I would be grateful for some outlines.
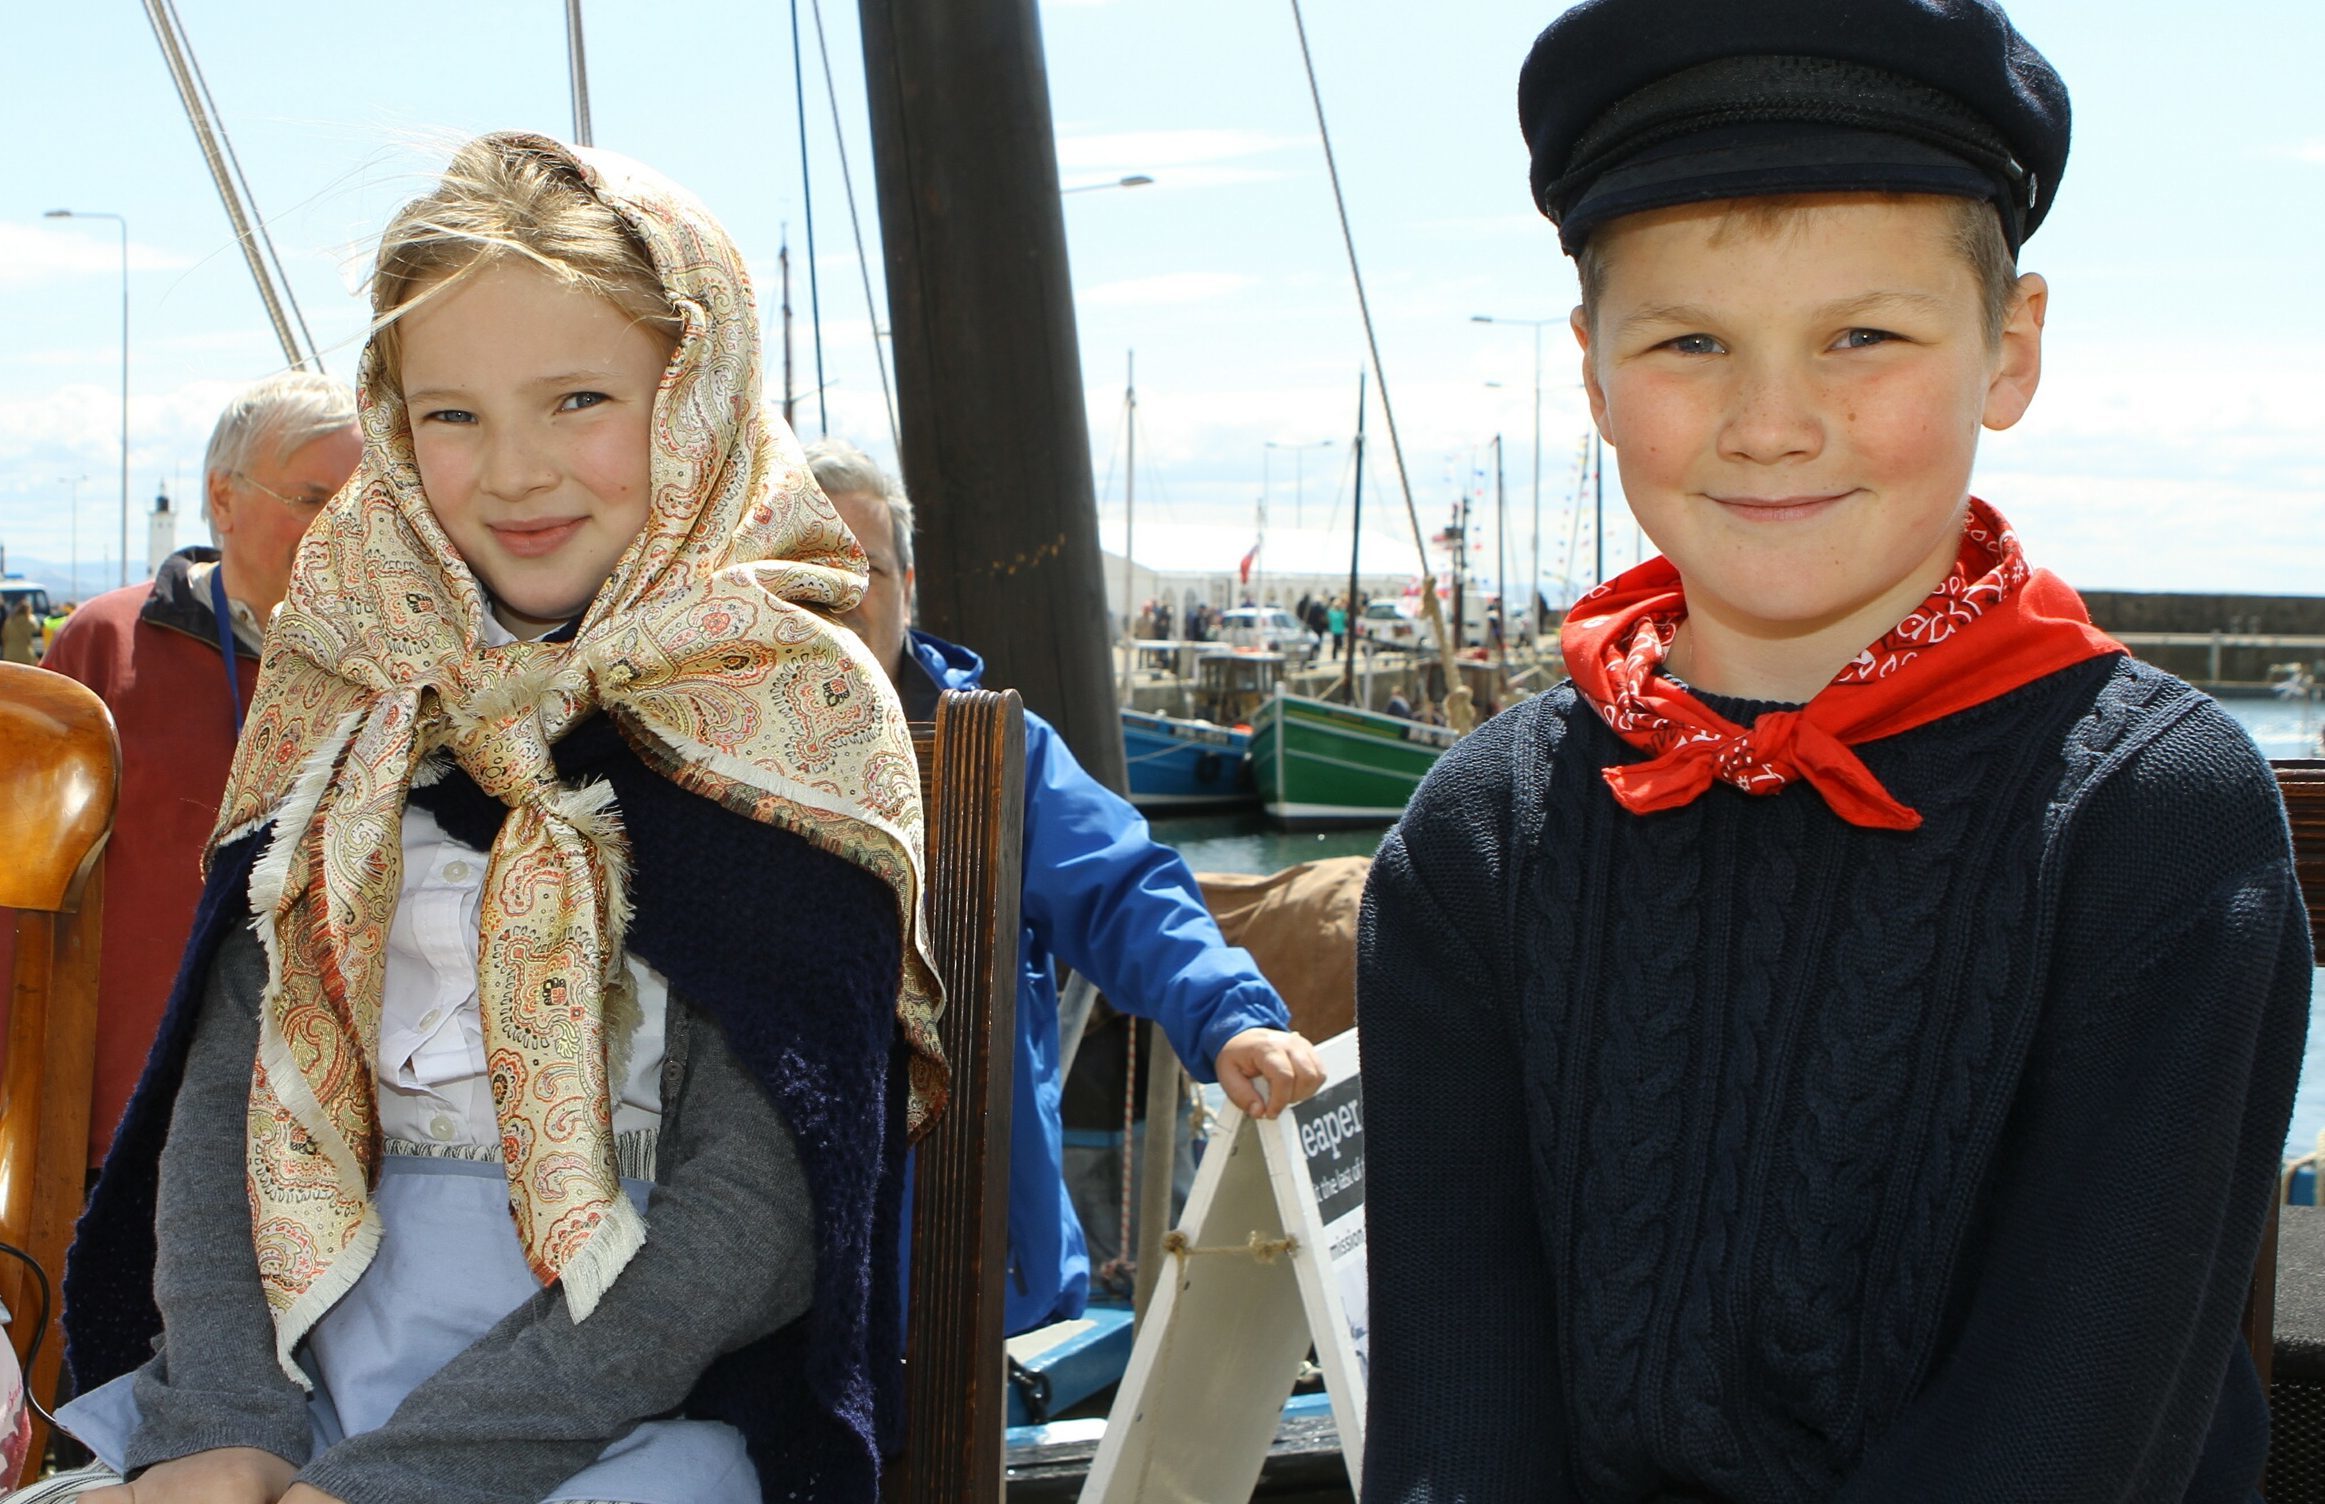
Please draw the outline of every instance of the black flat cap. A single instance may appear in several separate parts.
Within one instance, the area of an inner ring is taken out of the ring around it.
[[[2041,222],[2054,198],[2069,146],[2070,114],[2064,82],[1991,0],[1582,0],[1540,33],[1520,73],[1518,114],[1531,153],[1533,196],[1571,254],[1596,226],[1620,215],[1689,202],[1800,192],[1866,190],[1949,194],[1993,201],[2013,251]]]

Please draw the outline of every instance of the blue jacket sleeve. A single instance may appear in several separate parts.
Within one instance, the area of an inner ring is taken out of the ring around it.
[[[1096,982],[1115,1008],[1159,1021],[1188,1071],[1201,1082],[1216,1080],[1216,1053],[1235,1034],[1253,1027],[1289,1028],[1288,1009],[1245,950],[1227,945],[1183,859],[1151,838],[1147,823],[1133,807],[1087,774],[1049,724],[1028,713],[1022,920],[1044,948]]]

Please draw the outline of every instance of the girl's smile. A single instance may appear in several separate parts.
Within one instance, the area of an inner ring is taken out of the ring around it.
[[[486,263],[436,296],[421,298],[402,319],[400,371],[422,483],[436,518],[488,594],[495,618],[519,636],[534,636],[583,613],[647,518],[650,496],[650,427],[654,400],[670,351],[668,340],[601,297],[563,282],[528,262],[510,258]]]

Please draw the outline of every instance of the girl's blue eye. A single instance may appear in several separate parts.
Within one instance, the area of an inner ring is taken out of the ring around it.
[[[569,393],[561,402],[558,411],[577,411],[598,405],[610,400],[605,393],[591,391]]]
[[[1868,328],[1853,328],[1845,332],[1837,343],[1843,349],[1865,349],[1893,341],[1897,337],[1886,330]]]
[[[435,423],[467,424],[475,421],[474,414],[466,410],[452,409],[442,409],[424,413],[424,421]]]
[[[1721,353],[1722,349],[1717,339],[1705,334],[1688,334],[1666,341],[1666,347],[1684,355],[1709,355]]]

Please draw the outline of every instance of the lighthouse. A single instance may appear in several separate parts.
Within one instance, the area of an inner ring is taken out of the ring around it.
[[[176,516],[165,483],[158,491],[149,519],[148,540],[148,577],[158,574],[161,565],[175,549]]]

